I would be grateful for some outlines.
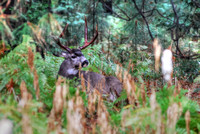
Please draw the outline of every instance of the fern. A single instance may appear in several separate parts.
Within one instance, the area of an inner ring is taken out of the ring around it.
[[[33,41],[31,37],[26,35],[23,35],[23,42],[7,55],[0,60],[0,90],[6,91],[6,85],[12,78],[15,84],[15,85],[14,89],[18,96],[19,90],[19,86],[22,80],[26,82],[27,86],[27,87],[33,96],[35,97],[35,91],[33,85],[33,74],[28,66],[27,62],[28,54],[28,47],[31,47],[35,54],[34,63],[35,68],[36,68],[39,79],[39,85],[41,96],[41,98],[48,107],[46,108],[51,108],[52,106],[52,100],[53,92],[55,88],[55,83],[58,70],[59,66],[62,62],[62,58],[57,58],[51,55],[47,56],[45,61],[41,58],[40,54],[35,52],[35,44],[32,43]]]
[[[3,96],[1,96],[0,103],[0,108],[1,112],[0,115],[0,119],[3,119],[1,118],[6,117],[12,121],[15,127],[14,126],[13,132],[16,133],[21,133],[22,131],[22,125],[21,121],[22,119],[22,114],[25,113],[25,111],[20,111],[18,105],[18,104],[12,96],[7,96],[9,97]],[[41,103],[33,101],[32,101],[30,106],[29,107],[28,111],[26,111],[27,114],[30,119],[30,125],[32,126],[34,133],[46,133],[47,121],[46,114],[44,113],[38,113],[37,109],[40,107],[41,107]]]

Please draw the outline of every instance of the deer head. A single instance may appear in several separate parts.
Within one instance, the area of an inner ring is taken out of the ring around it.
[[[70,49],[69,47],[62,45],[59,39],[63,37],[64,33],[66,30],[68,26],[68,24],[66,24],[66,25],[59,37],[60,38],[55,38],[54,39],[59,46],[66,51],[57,56],[64,57],[65,59],[61,65],[58,74],[65,77],[68,77],[79,74],[78,73],[78,69],[81,64],[82,67],[86,67],[89,63],[88,61],[82,53],[81,51],[86,48],[95,41],[98,35],[98,28],[96,25],[96,33],[92,40],[88,42],[88,38],[87,36],[88,34],[87,21],[85,17],[85,33],[84,37],[85,41],[83,46],[82,46],[77,49]]]

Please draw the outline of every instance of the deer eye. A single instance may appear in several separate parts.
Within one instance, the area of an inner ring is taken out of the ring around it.
[[[78,56],[73,55],[72,58],[76,58]]]

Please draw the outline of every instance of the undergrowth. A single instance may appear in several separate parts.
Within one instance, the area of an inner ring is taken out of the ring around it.
[[[6,118],[12,121],[13,125],[13,131],[15,134],[29,131],[36,134],[45,133],[55,133],[59,132],[66,133],[80,132],[85,133],[166,133],[187,133],[188,128],[191,134],[198,134],[200,131],[200,116],[198,112],[200,111],[199,105],[185,96],[186,90],[181,89],[174,86],[169,88],[166,86],[156,92],[152,87],[151,91],[152,91],[150,95],[147,94],[147,90],[144,83],[130,84],[124,87],[132,89],[131,93],[135,94],[135,96],[131,98],[125,88],[118,100],[111,102],[102,99],[99,95],[94,92],[91,96],[80,90],[80,87],[74,86],[73,81],[57,79],[57,74],[60,64],[65,59],[56,57],[51,54],[46,53],[46,58],[44,61],[39,54],[35,52],[35,45],[31,37],[27,35],[23,35],[23,42],[8,54],[3,57],[0,61],[0,119]],[[91,64],[84,70],[89,70],[107,75],[113,75],[117,74],[116,70],[117,66],[112,60],[106,60],[106,56],[100,52],[100,46],[95,46],[89,49],[88,49],[83,52]],[[34,66],[37,71],[40,91],[40,99],[36,98],[36,92],[34,86],[35,75],[28,64],[28,59],[29,55],[28,48],[31,48],[34,55]],[[185,117],[188,110],[190,114],[189,128],[185,126],[187,121]],[[27,98],[23,96],[22,88],[27,94],[31,93],[32,98]],[[121,78],[127,77],[126,80],[130,81],[134,80],[129,78],[123,72]],[[21,86],[24,81],[27,89]],[[23,107],[20,101],[24,99],[24,103]],[[59,94],[60,89],[62,89],[63,93]],[[56,106],[60,106],[61,103],[62,108]],[[24,122],[25,116],[27,120]],[[133,90],[135,86],[136,91]]]

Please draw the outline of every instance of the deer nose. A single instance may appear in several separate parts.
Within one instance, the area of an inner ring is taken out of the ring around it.
[[[82,67],[84,67],[88,66],[89,62],[86,60],[82,63]]]

